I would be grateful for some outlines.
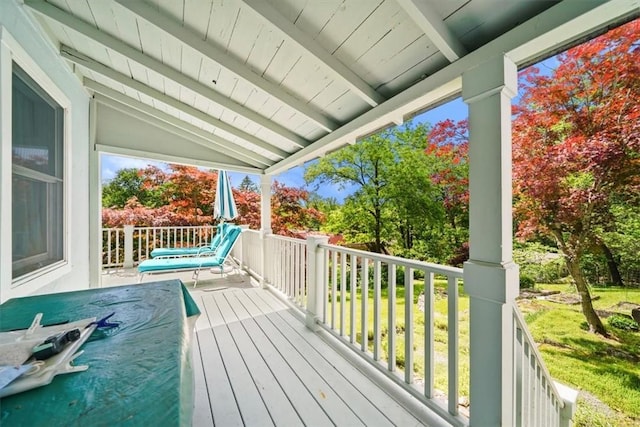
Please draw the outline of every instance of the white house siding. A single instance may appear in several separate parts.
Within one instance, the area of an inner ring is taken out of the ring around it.
[[[70,106],[70,115],[66,125],[70,126],[65,143],[65,187],[66,193],[65,206],[67,229],[66,265],[18,284],[12,283],[11,235],[11,134],[9,130],[10,115],[7,109],[8,102],[0,103],[0,129],[2,137],[2,147],[0,154],[0,299],[1,303],[11,298],[39,293],[47,293],[87,288],[89,284],[89,136],[89,96],[71,70],[62,60],[51,43],[42,34],[28,10],[16,0],[2,0],[0,4],[0,29],[2,40],[0,47],[0,70],[5,70],[0,75],[0,97],[7,97],[11,92],[11,77],[5,71],[11,67],[12,55],[11,39],[15,40],[27,55],[66,97]]]

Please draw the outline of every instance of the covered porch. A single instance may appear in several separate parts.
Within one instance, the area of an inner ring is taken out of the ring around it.
[[[210,417],[252,425],[283,425],[270,402],[274,394],[283,398],[277,408],[293,417],[293,424],[309,422],[300,412],[312,404],[321,418],[311,424],[355,425],[413,425],[415,420],[420,425],[468,425],[473,402],[469,393],[469,313],[462,294],[463,269],[432,264],[329,245],[325,237],[312,236],[304,240],[245,230],[233,251],[233,257],[243,270],[222,276],[215,270],[201,272],[196,286],[191,272],[173,273],[144,277],[142,283],[176,277],[187,285],[202,314],[196,326],[195,357],[196,399],[193,425],[208,425]],[[553,382],[515,304],[510,310],[509,326],[514,331],[512,353],[515,362],[508,376],[518,380],[514,385],[514,418],[520,425],[568,425],[575,407],[576,392]],[[106,287],[134,283],[139,275],[134,267],[105,270],[101,283]],[[390,409],[388,416],[369,419],[372,409],[367,404]],[[257,411],[266,417],[261,421],[251,418]],[[326,400],[328,386],[336,401]],[[444,297],[447,310],[436,309]],[[291,396],[292,387],[300,392]]]
[[[40,218],[54,231],[45,235],[44,253],[53,263],[14,278],[13,247],[1,246],[0,301],[31,294],[100,287],[102,251],[100,157],[101,152],[260,174],[262,206],[260,231],[245,231],[234,256],[259,287],[193,291],[204,314],[197,325],[198,383],[195,425],[229,424],[369,424],[378,412],[380,424],[524,425],[569,425],[574,402],[560,392],[548,374],[513,300],[518,295],[518,268],[512,258],[511,169],[511,99],[517,94],[517,70],[640,15],[638,0],[528,1],[477,0],[450,2],[406,0],[359,1],[199,0],[165,1],[10,0],[0,3],[0,100],[2,188],[11,188],[12,174],[56,185],[57,213]],[[269,194],[274,175],[327,154],[460,95],[469,107],[470,219],[470,256],[464,270],[342,248],[315,236],[303,241],[271,234]],[[11,87],[15,64],[57,102],[60,118],[57,175],[50,177],[11,162],[21,147],[12,147]],[[434,376],[434,286],[438,280],[446,290],[446,391],[437,397]],[[459,408],[459,284],[469,296],[469,418]],[[392,287],[401,282],[405,300],[402,343],[387,332],[400,329],[392,292],[383,311],[382,282]],[[12,190],[1,191],[0,232],[3,241],[13,241]],[[412,306],[418,281],[424,288],[424,309],[417,319]],[[418,386],[414,368],[416,347],[423,364]],[[424,327],[425,342],[416,343],[413,330]],[[379,391],[378,384],[390,383],[392,391]],[[398,370],[398,354],[403,355],[404,370]],[[327,351],[324,339],[337,345]],[[377,373],[361,375],[360,368]]]
[[[418,404],[408,405],[410,395],[365,364],[339,349],[339,344],[329,336],[315,333],[304,326],[301,312],[278,298],[271,292],[256,286],[250,287],[237,283],[230,283],[227,289],[204,288],[190,292],[203,312],[196,325],[196,339],[194,350],[196,396],[193,426],[222,425],[267,425],[284,426],[307,425],[396,425],[400,426],[419,425],[439,426],[449,425],[434,413]]]

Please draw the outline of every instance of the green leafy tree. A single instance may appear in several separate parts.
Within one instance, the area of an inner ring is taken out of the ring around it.
[[[384,241],[390,236],[383,234],[383,224],[392,218],[389,208],[388,180],[395,158],[387,138],[390,135],[386,134],[374,135],[360,142],[337,151],[320,159],[318,163],[312,165],[305,171],[305,179],[309,184],[315,181],[321,184],[328,183],[337,184],[343,189],[347,186],[356,186],[356,192],[345,199],[345,208],[351,210],[353,217],[343,217],[347,222],[343,231],[346,236],[351,236],[357,243],[371,243],[372,250],[379,253],[383,252]]]
[[[108,208],[124,208],[127,203],[130,199],[135,198],[142,205],[148,207],[157,207],[163,204],[161,184],[165,178],[164,172],[158,168],[151,166],[140,170],[133,168],[120,169],[116,174],[114,178],[104,185],[102,191],[102,206]]]
[[[434,166],[434,159],[426,154],[428,126],[408,124],[402,127],[377,134],[322,158],[319,162],[309,167],[305,174],[306,182],[320,185],[326,183],[355,189],[354,193],[346,198],[342,208],[328,215],[326,227],[328,231],[343,234],[348,242],[366,244],[374,252],[386,252],[389,246],[394,245],[401,252],[411,250],[419,233],[427,222],[440,221],[443,214],[442,206],[435,197],[435,189],[430,172]]]
[[[434,157],[428,155],[426,151],[429,129],[423,125],[414,127],[405,126],[396,130],[393,134],[392,146],[397,160],[390,169],[389,192],[390,205],[396,215],[395,227],[398,235],[402,254],[414,257],[424,258],[426,254],[412,251],[417,240],[422,237],[422,230],[430,224],[442,222],[444,215],[443,205],[437,200],[437,188],[431,177],[433,171],[439,161]]]
[[[640,257],[637,256],[640,252],[640,213],[638,197],[629,200],[623,203],[615,203],[611,208],[611,213],[615,224],[607,230],[602,232],[602,240],[613,254],[614,262],[621,266],[619,274],[623,277],[626,273],[627,280],[623,283],[628,286],[633,284],[637,285],[640,280],[638,273],[640,270]],[[611,273],[611,269],[609,269],[611,275],[610,280],[615,284],[615,273]],[[606,262],[611,262],[607,257]],[[621,276],[620,281],[624,281]]]
[[[310,228],[315,230],[319,230],[324,227],[326,220],[334,211],[339,210],[341,206],[335,198],[331,197],[321,197],[317,192],[308,193],[309,195],[307,203],[307,207],[315,210],[322,213],[322,219],[311,224],[310,223]]]

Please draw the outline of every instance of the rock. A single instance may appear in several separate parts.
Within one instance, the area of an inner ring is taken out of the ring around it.
[[[633,310],[632,308],[631,314],[634,320],[640,325],[640,308],[634,308]]]
[[[548,296],[560,294],[561,292],[557,290],[548,290],[526,289],[521,289],[518,298],[521,299],[529,299],[540,298],[544,299]]]
[[[576,294],[558,294],[556,295],[552,295],[546,298],[547,300],[552,302],[570,305],[576,305],[581,304],[581,299],[580,295]],[[591,300],[594,301],[598,300],[601,296],[596,295],[592,296]]]

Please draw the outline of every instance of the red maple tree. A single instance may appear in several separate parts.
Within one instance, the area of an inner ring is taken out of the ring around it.
[[[138,171],[143,178],[141,187],[150,192],[158,192],[160,198],[164,201],[164,205],[157,207],[145,206],[133,196],[122,209],[102,208],[102,227],[121,227],[125,225],[162,227],[167,226],[207,225],[215,223],[212,214],[217,178],[217,170],[204,170],[194,167],[171,164],[167,173],[156,167],[149,167]],[[295,237],[303,236],[311,223],[323,222],[323,215],[317,210],[306,206],[310,195],[307,191],[300,188],[289,187],[276,181],[272,187],[271,201],[272,213],[272,231],[277,234]],[[261,198],[258,192],[250,190],[247,191],[232,189],[239,215],[233,222],[248,225],[253,229],[260,229],[261,208]]]
[[[559,66],[548,74],[541,74],[537,68],[526,69],[521,75],[524,87],[519,105],[514,107],[513,140],[513,160],[515,203],[519,236],[526,237],[539,233],[554,238],[563,254],[582,300],[582,309],[591,331],[606,335],[604,326],[593,308],[587,282],[580,268],[581,259],[598,238],[598,230],[605,229],[611,224],[610,206],[614,198],[639,190],[640,146],[640,21],[636,20],[558,55]]]
[[[434,172],[431,177],[432,182],[441,188],[443,200],[447,216],[452,226],[456,228],[455,219],[468,211],[469,198],[468,185],[468,120],[464,119],[457,122],[447,119],[436,123],[430,133],[426,154],[434,156],[438,161],[434,166]]]
[[[313,208],[306,206],[309,199],[309,192],[301,188],[289,187],[275,180],[272,186],[271,203],[271,229],[274,234],[295,237],[303,237],[313,221],[324,221],[322,213]],[[239,213],[238,223],[249,225],[253,229],[259,229],[261,220],[260,207],[261,199],[259,193],[251,191],[242,191],[234,190],[234,195]]]

